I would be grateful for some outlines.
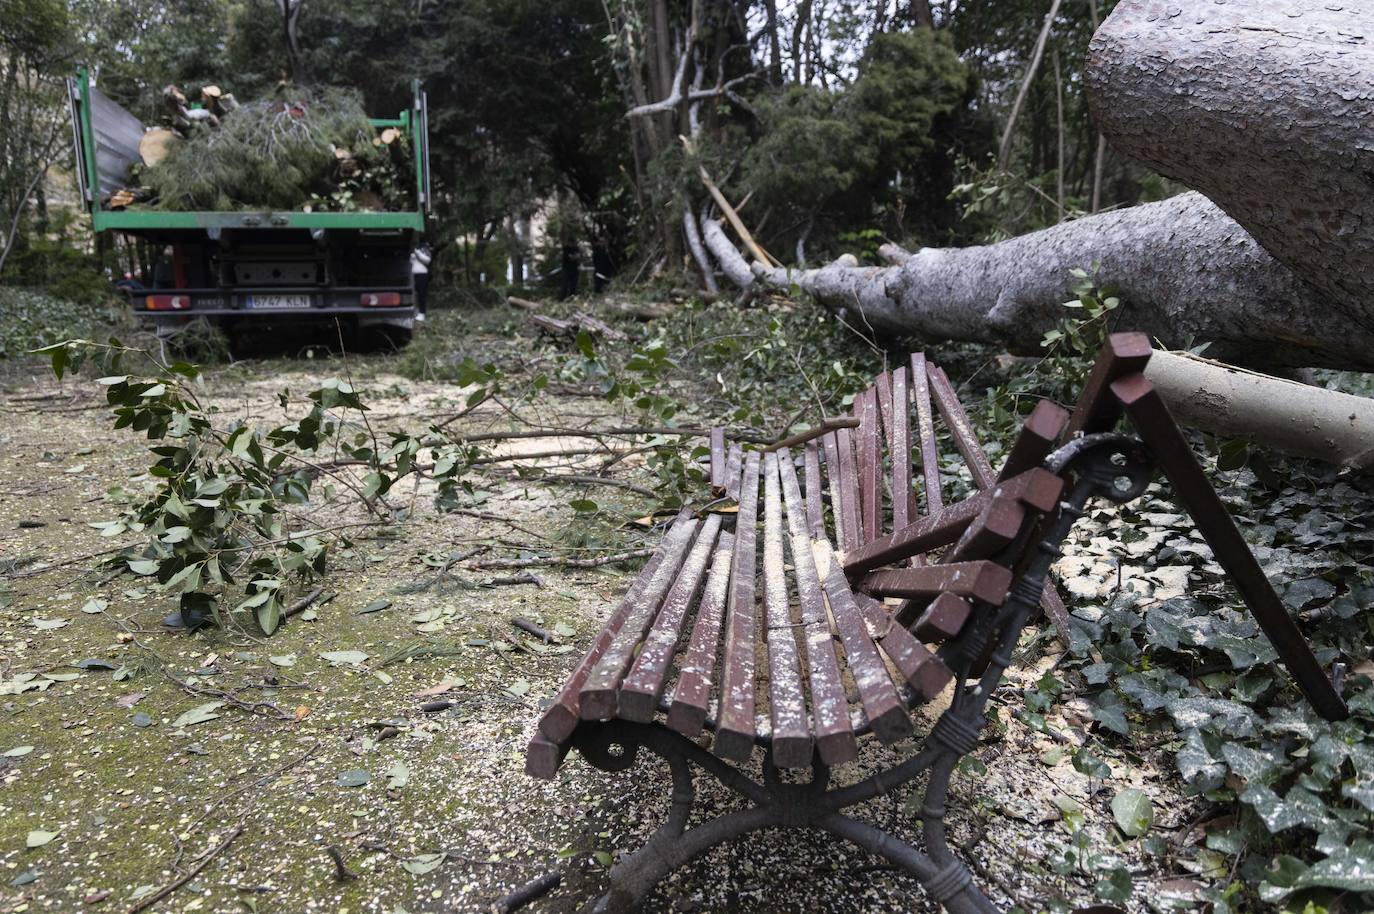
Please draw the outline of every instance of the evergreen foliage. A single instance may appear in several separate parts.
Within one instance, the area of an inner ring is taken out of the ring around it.
[[[254,101],[224,116],[220,128],[194,126],[195,132],[162,162],[143,171],[142,182],[155,192],[157,208],[173,210],[299,209],[313,198],[320,208],[350,208],[349,201],[360,191],[371,190],[387,205],[403,202],[404,193],[392,161],[394,146],[375,144],[376,135],[359,98],[352,90],[322,89],[300,94],[295,98]],[[353,194],[336,194],[346,178],[340,164],[351,157],[368,181],[351,181]]]

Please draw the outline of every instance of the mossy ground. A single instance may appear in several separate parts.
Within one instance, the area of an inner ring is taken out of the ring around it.
[[[641,535],[625,523],[653,506],[651,500],[624,489],[595,489],[599,515],[580,519],[566,504],[576,494],[496,470],[483,475],[468,513],[438,514],[425,487],[396,493],[392,501],[415,506],[403,523],[363,532],[333,557],[323,587],[335,596],[266,640],[240,625],[188,635],[160,626],[174,602],[140,580],[99,568],[96,553],[137,539],[104,539],[87,523],[108,517],[145,483],[146,445],[130,433],[112,432],[97,389],[86,379],[52,382],[33,364],[8,375],[0,452],[0,556],[7,574],[0,613],[0,662],[6,684],[30,674],[48,686],[0,696],[0,753],[31,745],[33,750],[0,759],[0,912],[127,909],[195,867],[241,826],[242,833],[156,910],[222,912],[364,912],[481,911],[502,893],[553,867],[564,871],[564,886],[536,909],[574,911],[605,886],[602,859],[635,847],[662,818],[669,790],[665,772],[648,765],[614,777],[572,762],[550,783],[523,776],[523,751],[539,709],[601,626],[633,568],[535,569],[539,583],[484,587],[485,573],[454,568],[444,577],[424,559],[482,545],[505,557],[582,546],[634,546]],[[1193,816],[1166,761],[1145,753],[1108,784],[1078,774],[1047,737],[1014,721],[956,781],[952,831],[991,892],[1004,906],[1053,895],[1090,900],[1089,885],[1050,873],[1063,797],[1077,801],[1092,833],[1111,843],[1111,788],[1149,783],[1161,827],[1184,828]],[[468,354],[503,362],[513,374],[553,376],[578,357],[569,342],[537,341],[505,310],[464,318],[440,312],[406,355],[273,359],[219,366],[207,372],[207,396],[221,411],[258,422],[278,418],[277,390],[304,390],[330,375],[350,373],[378,421],[418,428],[464,404],[451,369]],[[716,849],[674,876],[650,905],[655,909],[867,912],[925,910],[930,904],[912,881],[824,835],[774,832]],[[547,394],[519,411],[542,422],[629,421],[598,399]],[[498,650],[515,615],[574,631],[555,652]],[[871,805],[867,817],[910,838],[914,820],[901,795]],[[177,717],[215,698],[217,692],[235,697],[206,722],[177,727]],[[454,708],[428,715],[416,694],[447,680]],[[462,419],[466,428],[511,427],[502,407],[487,405]],[[441,632],[418,633],[411,616],[434,607],[453,610]],[[384,665],[386,658],[415,645],[440,646],[445,654]],[[631,458],[617,467],[617,477],[650,486],[643,463]],[[1009,679],[1008,696],[1032,687],[1042,669],[1030,668]],[[368,655],[357,665],[332,664],[320,654],[345,649]],[[707,811],[730,805],[730,797],[701,783]],[[1071,707],[1050,712],[1052,727],[1074,733]],[[867,767],[890,761],[910,747],[866,753]],[[57,832],[41,847],[25,848],[31,832]],[[676,389],[711,391],[708,373]],[[342,774],[366,771],[363,786],[342,786]],[[343,520],[353,508],[337,504],[319,510]],[[382,612],[358,613],[380,598],[392,601]],[[92,598],[105,602],[100,612],[81,611]],[[340,878],[330,847],[351,875]],[[779,402],[777,422],[796,407]]]

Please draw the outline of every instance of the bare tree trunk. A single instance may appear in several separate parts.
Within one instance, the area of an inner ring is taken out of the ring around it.
[[[1058,48],[1053,51],[1053,63],[1056,92],[1057,159],[1056,178],[1058,221],[1063,221],[1065,214],[1065,126],[1063,104],[1063,86]]]
[[[718,293],[719,289],[711,262],[703,247],[701,235],[698,229],[696,217],[689,207],[684,207],[682,222],[684,232],[690,252],[700,271],[705,288],[712,294]]]
[[[282,19],[283,35],[288,57],[288,66],[292,81],[298,84],[305,84],[306,78],[298,37],[298,22],[305,0],[277,0],[277,6]]]
[[[776,0],[765,0],[765,6],[770,53],[770,73],[772,84],[777,87],[783,84],[782,56]]]
[[[1000,169],[1006,170],[1009,161],[1011,144],[1015,126],[1029,90],[1040,65],[1047,40],[1062,0],[1053,0],[1036,41],[1030,62],[1008,118],[999,147],[998,164]]]
[[[932,10],[929,0],[911,0],[909,7],[909,15],[914,25],[918,28],[934,28],[934,22]]]

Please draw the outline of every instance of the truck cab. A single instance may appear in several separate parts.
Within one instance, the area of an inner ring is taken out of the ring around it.
[[[141,239],[154,251],[152,274],[121,284],[135,313],[156,325],[159,337],[173,337],[193,320],[201,317],[225,330],[232,339],[271,334],[287,326],[320,325],[361,334],[378,333],[397,345],[409,341],[417,309],[410,257],[423,232],[431,203],[426,98],[417,81],[412,88],[413,104],[395,118],[370,120],[375,129],[394,128],[409,135],[415,171],[414,209],[403,211],[306,212],[176,211],[110,205],[111,196],[127,186],[130,167],[140,161],[139,143],[145,129],[140,121],[92,85],[84,69],[68,82],[79,191],[96,233],[110,232]]]

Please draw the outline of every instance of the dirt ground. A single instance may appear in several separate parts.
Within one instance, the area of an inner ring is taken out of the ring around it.
[[[0,912],[131,911],[186,875],[190,879],[153,909],[184,912],[477,912],[514,887],[554,868],[564,873],[563,885],[532,910],[575,911],[605,887],[605,863],[639,844],[663,817],[669,790],[667,772],[650,765],[613,777],[572,758],[551,783],[525,777],[522,754],[538,714],[600,627],[637,564],[581,570],[535,567],[531,583],[493,583],[504,572],[442,567],[451,555],[482,546],[489,556],[556,554],[577,537],[569,490],[514,477],[505,465],[482,475],[473,504],[459,513],[438,513],[425,486],[392,497],[415,508],[395,526],[360,529],[349,548],[333,553],[323,601],[268,639],[239,627],[188,634],[161,626],[175,602],[141,579],[97,566],[103,553],[139,541],[134,533],[106,539],[89,523],[109,518],[148,484],[146,444],[132,433],[111,431],[98,387],[83,377],[58,383],[37,366],[10,374],[0,397],[0,557],[8,571],[0,595]],[[1148,786],[1162,830],[1185,830],[1197,811],[1181,794],[1168,760],[1141,756],[1104,782],[1077,773],[1056,741],[1023,725],[1010,712],[1058,654],[1053,647],[1008,682],[1003,734],[986,736],[973,765],[956,776],[951,815],[954,838],[997,903],[1032,910],[1093,901],[1091,885],[1051,872],[1067,841],[1061,809],[1081,806],[1090,834],[1114,844],[1108,801],[1122,786]],[[770,832],[714,850],[667,881],[649,907],[655,911],[933,911],[915,883],[839,840],[808,833]],[[227,414],[259,422],[277,418],[280,387],[302,390],[346,369],[378,418],[415,428],[461,407],[465,392],[450,382],[416,382],[390,372],[387,356],[337,360],[268,359],[208,369],[205,396]],[[1141,885],[1129,910],[1166,907],[1173,892],[1183,907],[1202,880],[1173,858],[1134,865]],[[547,394],[533,410],[547,422],[615,422],[603,401]],[[910,839],[913,819],[901,792],[870,805],[864,817]],[[596,488],[595,500],[620,519],[637,518],[652,501],[627,488]],[[559,646],[510,649],[517,614],[564,633]],[[511,428],[511,416],[488,404],[461,419],[464,429]],[[859,762],[836,772],[844,780],[912,750],[868,748]],[[1071,705],[1050,711],[1049,724],[1071,744],[1083,738]],[[652,486],[640,459],[619,463],[612,477]],[[708,812],[731,805],[728,795],[699,779]],[[570,470],[595,468],[595,457],[542,461]],[[619,534],[626,549],[653,542],[632,525]],[[440,694],[454,706],[433,714],[420,706]],[[339,520],[353,516],[340,504],[320,508]],[[521,441],[532,452],[557,441]],[[1090,571],[1092,549],[1077,552]],[[33,832],[53,835],[33,848]]]

